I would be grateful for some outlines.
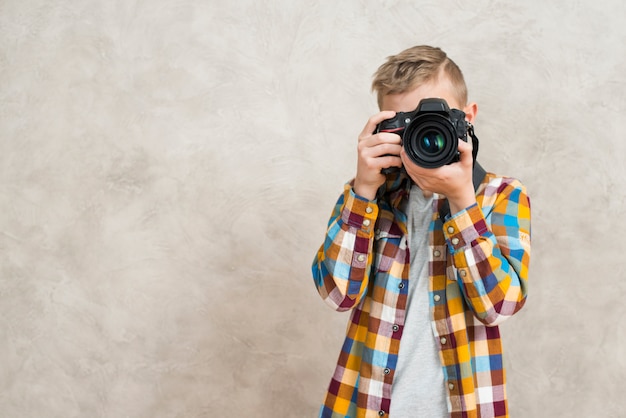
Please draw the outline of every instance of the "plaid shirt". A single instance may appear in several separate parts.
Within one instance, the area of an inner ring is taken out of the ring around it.
[[[519,181],[488,173],[478,189],[476,204],[442,221],[438,212],[446,199],[436,194],[433,203],[433,217],[430,227],[429,294],[433,333],[438,343],[451,417],[508,417],[501,341],[498,324],[521,309],[526,299],[530,244],[530,203],[524,187]],[[339,311],[352,310],[345,340],[319,417],[379,417],[387,415],[391,401],[391,391],[406,314],[409,261],[408,239],[405,209],[411,181],[404,173],[388,179],[381,188],[375,201],[368,201],[354,194],[351,184],[347,184],[331,215],[325,241],[316,255],[312,270],[319,293],[330,306]]]

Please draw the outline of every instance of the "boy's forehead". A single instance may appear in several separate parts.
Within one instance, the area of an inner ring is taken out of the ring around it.
[[[392,110],[398,112],[407,112],[415,110],[421,99],[430,98],[438,98],[446,100],[450,108],[463,108],[456,97],[455,92],[450,82],[446,78],[422,84],[407,91],[402,93],[384,95],[381,101],[381,110]]]

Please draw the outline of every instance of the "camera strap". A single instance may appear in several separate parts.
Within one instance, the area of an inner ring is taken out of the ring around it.
[[[470,123],[468,127],[468,133],[472,139],[472,143],[473,149],[472,148],[473,162],[473,170],[472,177],[474,189],[475,193],[477,191],[484,178],[487,174],[485,170],[477,161],[477,156],[479,148],[479,140],[475,134],[473,125]]]
[[[472,140],[473,169],[472,178],[475,193],[486,175],[486,171],[477,161],[477,157],[479,145],[479,141],[474,132],[473,124],[469,124],[468,129],[468,133]],[[450,211],[449,204],[448,200],[446,199],[439,211],[439,215],[442,223],[446,221],[446,218],[450,215]]]

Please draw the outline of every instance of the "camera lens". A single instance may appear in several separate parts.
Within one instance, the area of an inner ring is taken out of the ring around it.
[[[453,162],[457,156],[457,149],[458,139],[454,127],[449,119],[437,114],[424,114],[412,121],[406,129],[403,138],[403,145],[409,157],[418,165],[427,168],[436,168]]]
[[[427,155],[436,155],[440,154],[445,147],[445,141],[444,137],[440,132],[433,130],[423,133],[423,136],[418,140],[419,146],[422,152]]]

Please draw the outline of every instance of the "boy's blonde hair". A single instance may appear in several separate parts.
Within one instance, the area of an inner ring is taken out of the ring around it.
[[[451,84],[455,97],[462,106],[466,106],[468,97],[467,89],[462,72],[459,68],[447,55],[444,51],[436,47],[422,45],[407,49],[396,55],[388,57],[386,62],[380,66],[374,75],[372,86],[372,91],[376,92],[379,106],[380,108],[384,96],[391,94],[407,93],[422,84],[437,81],[442,77],[446,77]]]

